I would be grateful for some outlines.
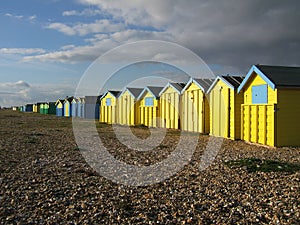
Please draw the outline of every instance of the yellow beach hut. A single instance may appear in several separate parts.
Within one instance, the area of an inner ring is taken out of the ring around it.
[[[144,90],[141,88],[132,88],[126,87],[128,88],[124,88],[118,98],[118,123],[124,125],[133,126],[138,124],[140,120],[139,111],[139,102],[138,98],[141,93]]]
[[[36,104],[33,104],[33,112],[37,112],[35,113],[39,112],[38,109],[38,103],[34,103]]]
[[[33,104],[33,112],[40,113],[40,107],[42,103],[40,102]]]
[[[117,121],[118,113],[117,105],[118,97],[121,92],[119,91],[113,91],[109,90],[104,93],[100,99],[100,116],[99,121],[103,123],[114,124],[115,124],[119,121]]]
[[[159,116],[160,118],[160,109],[159,111],[160,105],[159,98],[159,94],[163,88],[163,87],[146,86],[141,93],[138,98],[140,101],[140,108],[139,106],[140,112],[140,120],[139,124],[141,124],[150,127],[159,127],[160,125]]]
[[[208,97],[207,99],[206,93],[209,88],[213,83],[213,79],[199,79],[191,78],[184,88],[181,93],[182,97],[181,96],[182,102],[181,129],[185,131],[197,132],[202,133],[209,133],[210,129],[209,108]]]
[[[233,139],[233,140],[241,138],[241,104],[243,104],[243,93],[237,93],[237,89],[242,82],[245,77],[239,76],[218,76],[213,83],[207,92],[209,96],[210,114],[210,135],[227,138]]]
[[[299,129],[300,131],[300,103],[300,67],[266,66],[268,65],[254,65],[252,67],[239,87],[237,92],[243,92],[244,96],[244,104],[241,105],[242,123],[241,138],[247,141],[276,147],[289,146],[300,146]]]
[[[170,129],[179,129],[180,127],[180,115],[181,111],[180,107],[181,101],[181,92],[183,88],[184,88],[186,84],[184,83],[168,83],[162,90],[159,95],[160,97],[160,116],[163,121],[161,125],[162,127]]]

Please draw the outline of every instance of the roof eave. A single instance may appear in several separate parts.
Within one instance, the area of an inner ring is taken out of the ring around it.
[[[172,83],[168,82],[168,84],[160,91],[159,96],[161,96],[163,92],[169,88],[170,87],[172,87],[178,94],[182,94],[181,93],[177,88],[172,85]]]
[[[244,87],[248,81],[251,77],[253,73],[254,72],[260,76],[274,91],[276,87],[276,86],[265,74],[254,65],[253,65],[247,74],[245,78],[240,85],[237,90],[237,93],[239,93]]]

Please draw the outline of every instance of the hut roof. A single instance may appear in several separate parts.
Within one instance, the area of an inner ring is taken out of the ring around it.
[[[191,85],[189,84],[195,83],[205,94],[207,91],[214,81],[214,79],[204,78],[191,78],[182,90],[181,93],[182,93]]]
[[[260,76],[269,86],[273,89],[280,87],[300,87],[300,67],[275,66],[265,65],[253,65],[249,71],[245,78],[241,84],[238,89],[238,92],[240,92],[250,78],[254,72]]]
[[[147,86],[147,88],[146,86],[140,94],[138,98],[139,99],[141,99],[143,96],[147,91],[151,93],[155,98],[159,98],[159,95],[161,91],[163,88],[164,87],[151,86]]]
[[[167,88],[172,87],[178,92],[179,95],[184,87],[185,87],[186,83],[174,83],[168,82],[168,84],[160,91],[159,96],[164,92]]]
[[[221,80],[226,84],[232,89],[237,89],[240,85],[244,79],[244,77],[242,76],[235,76],[229,75],[226,75],[222,76],[218,76],[208,90],[207,93],[211,93],[210,92],[214,87],[219,80]]]

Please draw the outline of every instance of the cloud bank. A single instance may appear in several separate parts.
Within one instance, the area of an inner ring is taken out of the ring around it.
[[[263,1],[257,0],[246,1],[232,0],[223,1],[215,0],[206,1],[192,0],[187,1],[179,0],[135,0],[121,1],[113,0],[109,1],[103,0],[77,0],[85,8],[81,11],[70,9],[61,13],[63,17],[97,17],[92,23],[84,22],[68,23],[61,21],[47,24],[44,28],[54,30],[68,36],[77,36],[85,39],[85,44],[79,46],[72,43],[66,48],[62,47],[52,51],[45,52],[38,50],[31,55],[25,55],[23,61],[39,60],[45,62],[50,61],[66,63],[89,62],[111,49],[122,44],[140,40],[163,40],[177,43],[192,50],[202,58],[210,65],[216,65],[228,70],[223,72],[230,73],[234,71],[245,71],[253,64],[300,65],[300,31],[298,27],[300,2],[296,0],[281,1],[277,0],[267,0]],[[1,50],[8,54],[17,50],[11,49]]]
[[[46,85],[48,84],[40,85],[32,85],[26,82],[21,80],[22,81],[0,83],[0,106],[17,106],[22,105],[25,103],[34,103],[44,101],[42,102],[49,101],[55,101],[59,98],[63,98],[71,93],[74,93],[74,87],[66,85]]]

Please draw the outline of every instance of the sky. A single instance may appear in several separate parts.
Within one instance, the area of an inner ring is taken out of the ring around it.
[[[0,1],[0,106],[9,106],[42,101],[54,101],[59,98],[74,95],[78,83],[90,68],[93,63],[98,57],[119,46],[139,41],[152,40],[172,42],[190,50],[201,58],[216,75],[224,74],[245,75],[253,64],[300,66],[300,31],[299,27],[300,17],[300,2],[296,0],[226,0],[222,1],[216,0],[129,0],[123,1],[109,0],[9,0],[11,1]],[[140,65],[133,69],[124,69],[124,76],[131,76],[128,72],[135,73],[152,73],[160,68],[154,68],[141,71]],[[140,54],[150,54],[146,47]],[[100,69],[100,76],[110,76]],[[126,55],[136,54],[131,50],[127,50]],[[118,62],[118,57],[114,57],[114,63]]]

